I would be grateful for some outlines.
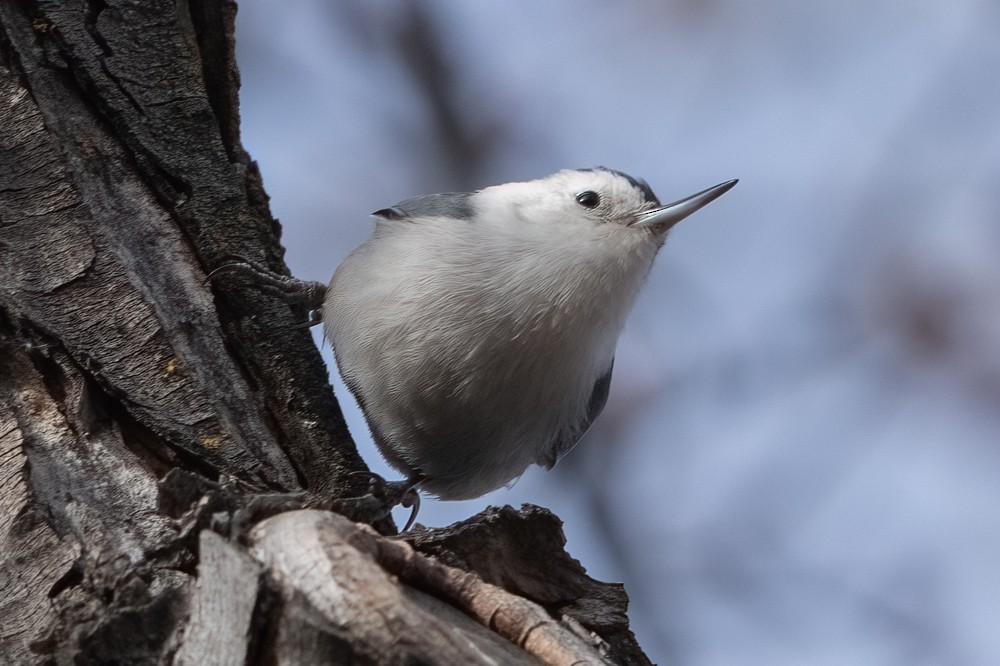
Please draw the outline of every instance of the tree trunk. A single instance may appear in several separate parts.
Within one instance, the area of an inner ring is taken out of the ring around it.
[[[540,661],[647,663],[628,630],[622,588],[592,581],[564,551],[559,521],[541,509],[489,510],[460,527],[415,531],[406,542],[387,539],[326,509],[366,507],[337,500],[365,494],[365,470],[346,429],[318,352],[301,324],[307,314],[247,284],[206,285],[206,274],[238,256],[285,274],[277,222],[271,217],[258,170],[241,146],[233,34],[234,4],[221,0],[0,1],[0,619],[0,663],[451,663]],[[382,533],[394,529],[385,518],[373,522]]]

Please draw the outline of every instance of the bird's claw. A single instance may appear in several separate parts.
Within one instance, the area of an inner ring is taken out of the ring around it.
[[[278,297],[291,304],[305,304],[310,310],[310,326],[320,322],[320,318],[316,314],[322,306],[326,291],[326,285],[322,283],[306,281],[277,273],[266,266],[243,258],[231,257],[232,261],[219,266],[208,274],[205,280],[205,285],[224,274],[241,279],[265,292]]]
[[[390,482],[380,475],[372,472],[352,472],[353,475],[366,475],[369,479],[369,494],[381,500],[390,508],[398,505],[407,508],[412,508],[410,516],[400,533],[407,532],[415,522],[420,506],[420,497],[417,487],[420,481],[420,477],[414,477],[406,480]]]

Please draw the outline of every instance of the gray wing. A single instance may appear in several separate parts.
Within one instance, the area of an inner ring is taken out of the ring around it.
[[[446,217],[464,220],[472,219],[474,212],[471,199],[474,193],[470,192],[451,192],[419,196],[405,200],[392,207],[377,211],[372,215],[389,220],[401,220],[425,217]]]
[[[586,413],[582,421],[556,438],[546,450],[544,455],[537,463],[550,470],[562,456],[570,451],[583,436],[602,411],[608,398],[613,368],[614,358],[607,369],[596,381],[589,399]]]

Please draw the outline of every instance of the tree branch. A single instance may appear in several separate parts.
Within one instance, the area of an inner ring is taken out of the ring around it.
[[[311,336],[297,327],[307,313],[247,284],[205,284],[205,274],[236,255],[286,275],[277,222],[271,217],[258,171],[240,144],[233,39],[234,3],[223,0],[68,0],[45,3],[0,1],[0,570],[5,578],[0,603],[0,661],[7,663],[234,663],[331,661],[469,663],[493,654],[499,662],[524,663],[524,648],[555,663],[601,659],[597,646],[618,663],[647,663],[628,633],[622,593],[591,580],[563,552],[558,520],[507,511],[489,513],[460,527],[411,535],[415,546],[439,561],[377,536],[328,511],[289,512],[289,508],[353,506],[344,500],[365,492],[365,467],[354,449]],[[511,571],[540,571],[534,581]],[[486,623],[478,626],[455,607]]]

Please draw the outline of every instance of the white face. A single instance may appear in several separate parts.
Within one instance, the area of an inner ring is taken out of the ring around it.
[[[632,225],[641,213],[660,206],[655,196],[644,182],[610,170],[598,168],[590,170],[564,170],[542,179],[521,183],[512,183],[485,189],[478,193],[478,198],[488,206],[502,206],[524,221],[549,225],[589,223],[593,225],[615,224],[626,227]]]

